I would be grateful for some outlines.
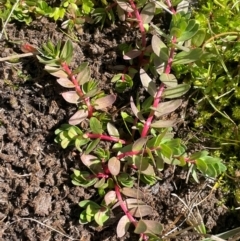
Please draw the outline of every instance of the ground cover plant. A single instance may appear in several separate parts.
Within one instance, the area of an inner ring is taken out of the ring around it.
[[[116,231],[119,238],[124,237],[129,229],[133,228],[133,232],[140,235],[140,240],[166,240],[170,238],[177,238],[179,233],[170,234],[169,230],[165,230],[161,222],[149,219],[153,211],[152,207],[144,201],[144,193],[139,189],[143,184],[153,186],[161,180],[161,173],[170,166],[178,166],[188,172],[187,178],[199,183],[200,172],[206,178],[215,178],[226,171],[226,167],[220,158],[210,155],[208,151],[203,149],[189,152],[183,140],[174,137],[174,127],[184,120],[170,117],[172,112],[177,112],[191,86],[189,81],[185,81],[182,77],[191,66],[192,70],[191,74],[196,72],[204,66],[206,60],[214,58],[212,49],[208,50],[204,47],[207,42],[208,33],[206,28],[202,26],[198,18],[194,19],[189,10],[189,4],[185,1],[150,2],[146,1],[118,1],[109,3],[104,1],[98,5],[90,1],[63,1],[59,7],[48,9],[56,14],[55,20],[66,17],[70,6],[80,13],[74,12],[74,17],[79,17],[80,21],[76,23],[71,19],[63,22],[62,27],[67,27],[71,34],[74,27],[78,27],[86,21],[92,24],[100,24],[99,28],[104,28],[106,21],[114,22],[117,17],[130,29],[140,31],[140,37],[130,44],[124,43],[119,46],[123,56],[124,64],[112,66],[116,73],[111,80],[113,84],[110,91],[101,87],[101,80],[94,79],[88,62],[83,62],[73,68],[71,64],[74,51],[74,46],[71,40],[61,41],[54,43],[49,40],[41,46],[34,46],[27,44],[21,45],[21,50],[36,56],[37,60],[44,65],[44,69],[56,78],[57,83],[62,87],[69,90],[62,91],[61,95],[65,101],[76,106],[76,110],[70,118],[67,124],[63,124],[55,130],[55,141],[64,149],[73,146],[78,151],[75,158],[86,166],[79,169],[74,168],[71,178],[74,185],[86,188],[94,187],[97,191],[94,199],[88,199],[80,201],[79,205],[82,209],[79,220],[81,224],[91,223],[95,222],[100,227],[104,226],[111,218],[112,214],[121,210],[122,215],[118,215]],[[194,217],[191,208],[189,208],[190,215],[185,216],[187,221],[195,231],[204,237],[208,236],[201,216]],[[166,12],[172,15],[168,31],[163,31],[159,25],[155,23],[157,17]],[[112,111],[112,106],[125,95],[131,92],[123,110]],[[20,8],[24,6],[29,10],[29,5],[19,5],[15,7],[6,4],[9,11],[11,6],[13,12],[19,7],[18,11],[27,12]],[[33,2],[31,12],[42,15]],[[142,86],[142,92],[136,93],[132,90],[138,86]],[[41,1],[41,6],[47,9],[47,3]],[[8,21],[7,17],[2,17],[2,21]],[[51,13],[46,17],[54,17]],[[12,15],[15,19],[20,20],[16,16]],[[28,23],[26,19],[21,20]],[[76,38],[71,35],[71,39]]]

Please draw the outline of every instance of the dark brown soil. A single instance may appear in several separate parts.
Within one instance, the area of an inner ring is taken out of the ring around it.
[[[85,226],[79,224],[78,220],[80,212],[79,201],[96,197],[95,190],[72,186],[70,176],[73,168],[81,167],[78,151],[71,148],[64,150],[54,143],[54,130],[67,120],[75,112],[75,107],[66,103],[60,95],[62,90],[57,83],[55,79],[45,72],[43,68],[34,57],[29,57],[16,64],[11,64],[6,62],[0,63],[0,205],[0,240],[11,241],[25,240],[38,241],[62,240],[97,241],[117,240],[115,230],[117,224],[116,219],[105,228],[101,230],[87,225]],[[166,234],[182,223],[180,230],[189,227],[185,219],[189,214],[184,205],[177,197],[172,195],[174,193],[184,200],[190,208],[194,204],[201,203],[192,210],[195,217],[200,216],[205,224],[208,232],[219,233],[238,226],[239,220],[236,215],[230,212],[224,205],[220,205],[221,195],[218,190],[209,195],[214,182],[202,180],[202,184],[186,183],[187,170],[168,168],[162,173],[162,181],[151,187],[141,187],[145,194],[145,201],[155,209],[150,219],[158,220],[164,225]],[[71,67],[77,67],[81,62],[89,61],[94,78],[101,80],[101,86],[109,93],[112,87],[110,81],[113,74],[111,70],[112,66],[123,62],[117,47],[121,42],[134,43],[138,32],[128,31],[125,26],[115,25],[100,31],[89,26],[84,29],[84,34],[78,36],[79,41],[74,43],[74,60]],[[30,26],[22,25],[18,23],[9,24],[6,29],[8,40],[4,39],[0,42],[1,56],[4,57],[14,53],[21,53],[20,44],[27,42],[39,47],[49,39],[56,43],[57,40],[68,39],[59,30],[55,23],[51,23],[46,19],[33,22]],[[200,236],[192,229],[182,233],[176,238],[167,240],[201,240]],[[122,102],[135,92],[129,92],[122,96],[118,95],[119,100],[114,108],[120,108],[129,102]],[[136,235],[128,233],[122,240],[139,240]],[[181,126],[181,132],[189,132],[188,121],[186,127]]]

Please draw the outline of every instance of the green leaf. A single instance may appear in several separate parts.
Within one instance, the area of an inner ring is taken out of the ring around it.
[[[140,78],[144,89],[153,97],[154,97],[157,91],[157,89],[156,85],[153,81],[148,75],[145,71],[144,69],[140,69]]]
[[[131,187],[129,188],[133,187],[134,181],[129,174],[125,173],[120,173],[117,177],[118,180],[121,184],[122,185],[126,187]]]
[[[173,62],[173,66],[180,64],[188,64],[194,62],[198,60],[202,57],[203,52],[201,48],[196,48],[194,49],[193,49],[188,52],[183,51],[177,54],[174,58]]]
[[[174,111],[179,107],[181,106],[182,102],[182,100],[180,99],[174,99],[176,100],[165,101],[167,102],[162,102],[158,104],[157,108],[152,108],[151,106],[151,109],[155,110],[155,111],[154,115],[159,118],[160,117],[163,115],[168,114]]]
[[[140,180],[145,183],[149,185],[154,185],[156,183],[157,179],[155,176],[142,174],[140,176]]]
[[[117,129],[112,123],[108,122],[107,124],[107,128],[109,135],[115,137],[119,137],[120,136],[118,130]]]
[[[92,217],[88,215],[87,216],[86,210],[85,210],[81,212],[79,221],[81,225],[82,224],[85,224],[91,222],[93,219],[93,217]]]
[[[77,136],[78,136],[78,134],[75,128],[74,127],[70,127],[72,128],[69,128],[68,133],[68,135],[71,139]]]
[[[199,28],[199,24],[196,23],[196,20],[191,19],[188,23],[187,27],[183,33],[182,32],[179,38],[177,38],[177,42],[180,42],[188,40],[192,38],[197,32]]]
[[[140,16],[142,20],[143,24],[147,24],[151,22],[154,16],[155,12],[156,4],[154,3],[147,3],[142,10]]]
[[[100,180],[95,183],[94,188],[98,188],[98,189],[103,187],[105,183],[106,179],[105,178],[101,178]]]
[[[176,77],[172,74],[168,74],[164,73],[160,75],[160,80],[168,87],[176,87],[178,85]]]
[[[133,85],[133,81],[132,77],[126,74],[121,74],[119,79],[116,81],[114,78],[114,81],[112,79],[112,83],[113,82],[116,82],[116,86],[115,85],[117,92],[121,93],[125,91],[127,88],[131,88]],[[118,76],[119,78],[119,75]]]
[[[101,210],[101,206],[100,206],[96,203],[92,202],[88,204],[86,208],[86,211],[87,215],[92,216],[94,216],[99,210],[100,208]]]
[[[109,209],[105,208],[103,208],[97,212],[94,216],[94,218],[96,222],[99,226],[103,226],[104,225],[104,221],[105,222],[109,219],[110,213]]]
[[[90,143],[87,147],[85,153],[88,154],[91,152],[96,148],[100,141],[100,138],[99,138],[97,139],[96,139],[90,142]]]
[[[196,34],[192,37],[191,42],[192,45],[198,47],[200,47],[203,43],[205,39],[206,35],[206,33],[205,29],[199,29]]]
[[[168,98],[176,98],[180,97],[186,93],[190,88],[191,86],[187,84],[179,84],[178,86],[174,87],[169,87],[165,89],[163,93],[163,97]]]
[[[63,139],[61,142],[61,146],[63,149],[67,148],[70,143],[70,140],[67,139]]]
[[[139,138],[139,139],[135,141],[132,147],[132,151],[135,152],[135,151],[137,152],[143,150],[143,148],[145,145],[147,141],[147,138]]]
[[[91,139],[84,138],[77,138],[74,143],[76,148],[81,152],[82,152],[81,148],[79,147],[84,145],[87,144],[90,140]]]
[[[199,152],[194,153],[188,158],[191,160],[199,159],[200,158],[204,157],[208,155],[208,151],[201,151]]]
[[[131,109],[136,117],[141,121],[144,122],[144,118],[142,114],[142,112],[140,112],[138,108],[135,104],[133,99],[131,95],[130,99],[130,103]]]
[[[144,222],[147,228],[148,229],[144,232],[147,233],[151,233],[159,235],[162,233],[163,229],[163,227],[159,222],[151,220],[140,220]]]
[[[77,80],[80,86],[81,85],[82,85],[87,82],[91,79],[90,76],[90,69],[87,62],[82,63],[75,71],[78,71],[79,72],[77,76]]]
[[[152,48],[155,54],[159,57],[160,57],[160,59],[166,62],[168,61],[169,57],[168,49],[166,45],[162,42],[158,36],[154,35],[152,38],[152,44],[151,42]]]
[[[142,104],[142,110],[148,111],[152,105],[153,101],[154,100],[152,96],[148,96],[150,97],[146,98]]]
[[[199,159],[197,160],[196,161],[196,165],[198,169],[204,173],[207,171],[207,167],[208,168],[206,163],[204,163],[206,162],[200,159]]]
[[[162,171],[164,168],[164,161],[161,157],[157,156],[156,155],[155,160],[157,170]]]
[[[92,205],[91,206],[96,208],[97,209],[101,208],[98,204],[90,200],[84,200],[80,202],[79,201],[79,206],[83,208],[87,208],[88,205]]]
[[[73,46],[71,41],[69,40],[67,40],[64,45],[60,55],[60,59],[63,61],[67,61],[65,62],[69,64],[71,63],[71,61],[73,54]]]
[[[141,173],[144,174],[150,175],[154,175],[155,173],[153,168],[149,163],[149,158],[144,157],[140,156],[133,156],[133,162]]]
[[[140,220],[139,221],[136,226],[134,232],[135,233],[140,234],[145,233],[146,229],[147,231],[147,225],[143,222],[145,221]]]
[[[95,117],[91,117],[90,122],[90,127],[91,131],[95,134],[102,134],[103,132],[102,126],[99,120]]]
[[[160,147],[161,148],[160,151],[162,154],[163,155],[168,158],[170,159],[171,158],[173,153],[172,152],[171,148],[166,144],[161,144]]]

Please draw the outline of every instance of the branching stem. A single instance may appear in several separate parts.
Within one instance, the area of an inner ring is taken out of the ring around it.
[[[155,97],[154,96],[154,101],[152,107],[153,107],[149,115],[147,120],[144,125],[141,135],[141,137],[145,137],[147,136],[152,122],[154,117],[154,113],[155,113],[154,109],[156,109],[161,100],[161,99],[165,86],[162,82],[161,84]],[[169,56],[166,68],[164,72],[168,75],[171,71],[171,69],[173,61],[175,49],[174,45],[173,44],[170,50]],[[173,14],[176,14],[176,12],[171,3],[170,0],[166,0],[168,6]],[[176,43],[176,37],[174,36],[171,42],[172,42],[172,44]]]
[[[73,83],[75,87],[75,89],[77,93],[84,101],[87,106],[88,110],[88,118],[91,118],[92,117],[94,108],[93,107],[90,102],[90,98],[89,97],[85,98],[84,95],[84,94],[79,84],[78,83],[78,82],[74,75],[68,66],[65,62],[61,64],[62,67],[65,72],[66,72],[70,79]]]
[[[126,141],[118,138],[117,137],[109,136],[101,134],[89,133],[85,133],[84,136],[86,136],[88,138],[92,139],[96,139],[100,138],[99,139],[108,141],[117,142],[122,144],[126,144]]]

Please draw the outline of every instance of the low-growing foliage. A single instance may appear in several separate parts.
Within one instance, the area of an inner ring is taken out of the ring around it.
[[[188,5],[181,5],[181,1],[168,1],[164,4],[159,2],[124,0],[118,0],[110,4],[106,1],[101,1],[100,5],[94,5],[92,1],[62,1],[61,7],[48,15],[57,19],[62,18],[67,11],[74,17],[64,24],[72,24],[76,19],[90,15],[95,23],[101,23],[102,28],[107,20],[114,21],[115,17],[113,9],[117,9],[117,16],[130,28],[139,28],[141,39],[135,46],[125,44],[121,46],[123,57],[128,63],[124,66],[114,66],[123,72],[114,76],[112,80],[116,88],[112,90],[113,94],[105,93],[99,86],[99,81],[92,78],[90,68],[84,61],[78,68],[72,70],[70,66],[73,53],[73,47],[71,41],[59,42],[55,45],[49,41],[37,50],[25,45],[23,48],[36,53],[39,61],[45,65],[45,70],[57,78],[57,83],[68,90],[61,94],[65,101],[76,105],[77,111],[69,120],[68,124],[64,124],[55,131],[56,136],[55,142],[60,144],[63,149],[73,145],[80,153],[79,158],[87,168],[83,170],[75,170],[71,176],[73,184],[87,188],[91,186],[97,189],[101,201],[83,200],[78,204],[83,210],[80,215],[80,223],[84,224],[94,221],[102,227],[110,217],[111,212],[116,208],[122,208],[123,214],[117,225],[117,237],[123,237],[131,224],[135,227],[134,232],[140,235],[140,240],[163,240],[163,226],[156,221],[146,219],[152,212],[152,208],[143,201],[143,195],[138,186],[140,182],[153,186],[160,179],[158,174],[168,165],[187,167],[194,180],[198,183],[198,171],[207,177],[214,178],[226,171],[226,167],[218,157],[213,157],[205,150],[199,151],[189,155],[185,152],[187,148],[181,139],[174,138],[172,127],[182,120],[177,119],[161,118],[181,107],[183,96],[192,87],[186,80],[179,84],[178,77],[190,68],[194,69],[198,74],[205,62],[218,56],[217,52],[213,54],[213,49],[206,46],[206,39],[209,33],[200,24],[200,20],[193,19],[188,10]],[[129,101],[131,111],[122,110],[120,114],[122,120],[116,124],[107,110],[115,103],[117,97],[133,86],[135,75],[139,77],[144,91],[145,99],[141,100],[138,95],[133,93]],[[169,32],[165,33],[156,25],[152,23],[153,17],[163,9],[168,10],[172,15]],[[103,149],[105,142],[111,142],[110,148]],[[121,126],[124,133],[120,132],[117,126]],[[48,8],[41,0],[42,7]],[[147,36],[151,36],[150,42]],[[77,8],[78,4],[82,7]]]

